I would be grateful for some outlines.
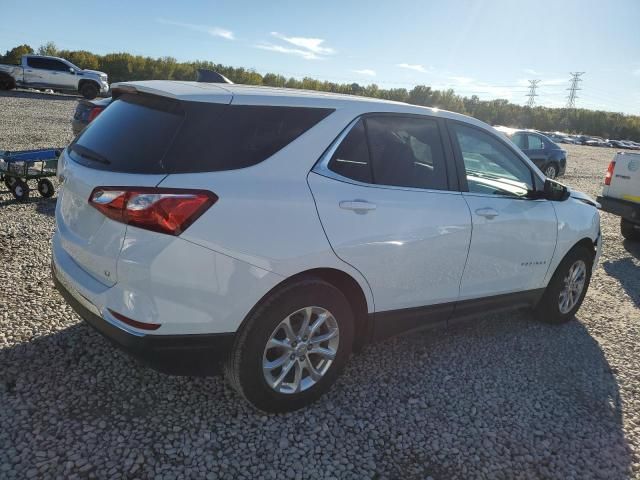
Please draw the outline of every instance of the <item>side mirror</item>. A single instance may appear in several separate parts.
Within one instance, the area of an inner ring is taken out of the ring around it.
[[[564,185],[554,180],[547,178],[544,184],[544,198],[548,200],[555,201],[563,201],[569,198],[569,189]]]
[[[75,74],[75,69],[71,67],[69,67],[69,71],[71,74]]]

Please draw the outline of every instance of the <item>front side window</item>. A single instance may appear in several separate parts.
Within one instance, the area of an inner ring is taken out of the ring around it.
[[[444,153],[437,123],[434,119],[392,115],[390,116],[369,117],[365,119],[371,154],[373,178],[375,184],[428,189],[446,190],[448,186]]]
[[[455,123],[452,125],[463,157],[469,191],[475,193],[525,197],[534,189],[532,174],[530,170],[520,158],[496,138],[481,130]]]
[[[529,149],[532,150],[540,150],[544,149],[544,144],[542,140],[538,137],[533,135],[528,135],[528,141]]]

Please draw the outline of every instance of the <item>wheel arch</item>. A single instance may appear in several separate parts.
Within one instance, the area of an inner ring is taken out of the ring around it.
[[[583,247],[592,252],[593,256],[595,257],[597,249],[597,238],[595,241],[589,237],[585,237],[580,240],[573,245],[565,254],[563,258],[575,249],[579,247]]]
[[[80,91],[84,85],[89,84],[89,83],[94,85],[98,90],[99,93],[100,89],[100,85],[96,80],[92,79],[88,79],[84,78],[86,79],[81,79],[78,83],[78,91]]]
[[[343,293],[352,310],[355,319],[354,350],[359,351],[370,340],[372,325],[369,321],[369,310],[373,310],[373,306],[370,308],[364,289],[352,275],[336,268],[313,268],[295,274],[283,280],[268,291],[260,299],[244,318],[238,329],[239,332],[253,315],[256,310],[276,292],[305,279],[313,278],[322,280],[334,286]]]

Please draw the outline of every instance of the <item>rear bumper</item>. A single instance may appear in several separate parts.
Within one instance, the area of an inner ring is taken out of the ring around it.
[[[601,210],[621,217],[633,223],[640,224],[640,204],[628,201],[607,197],[600,196],[596,199],[601,205]]]
[[[58,276],[56,269],[55,262],[52,262],[52,275],[55,286],[67,302],[76,312],[83,319],[96,330],[125,352],[143,363],[160,372],[172,375],[206,376],[220,373],[222,361],[229,355],[236,335],[231,333],[180,335],[147,335],[126,331],[110,323],[91,309],[87,299],[70,287],[65,286]]]

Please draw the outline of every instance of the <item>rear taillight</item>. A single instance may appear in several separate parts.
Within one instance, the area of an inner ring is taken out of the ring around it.
[[[615,167],[615,160],[613,160],[609,163],[604,181],[604,184],[608,186],[610,185],[613,175]]]
[[[211,206],[219,199],[212,191],[196,190],[140,187],[96,187],[92,192],[89,199],[90,204],[110,219],[130,225],[149,230],[178,236]]]
[[[90,111],[88,117],[88,123],[91,123],[104,109],[104,107],[93,107]]]

